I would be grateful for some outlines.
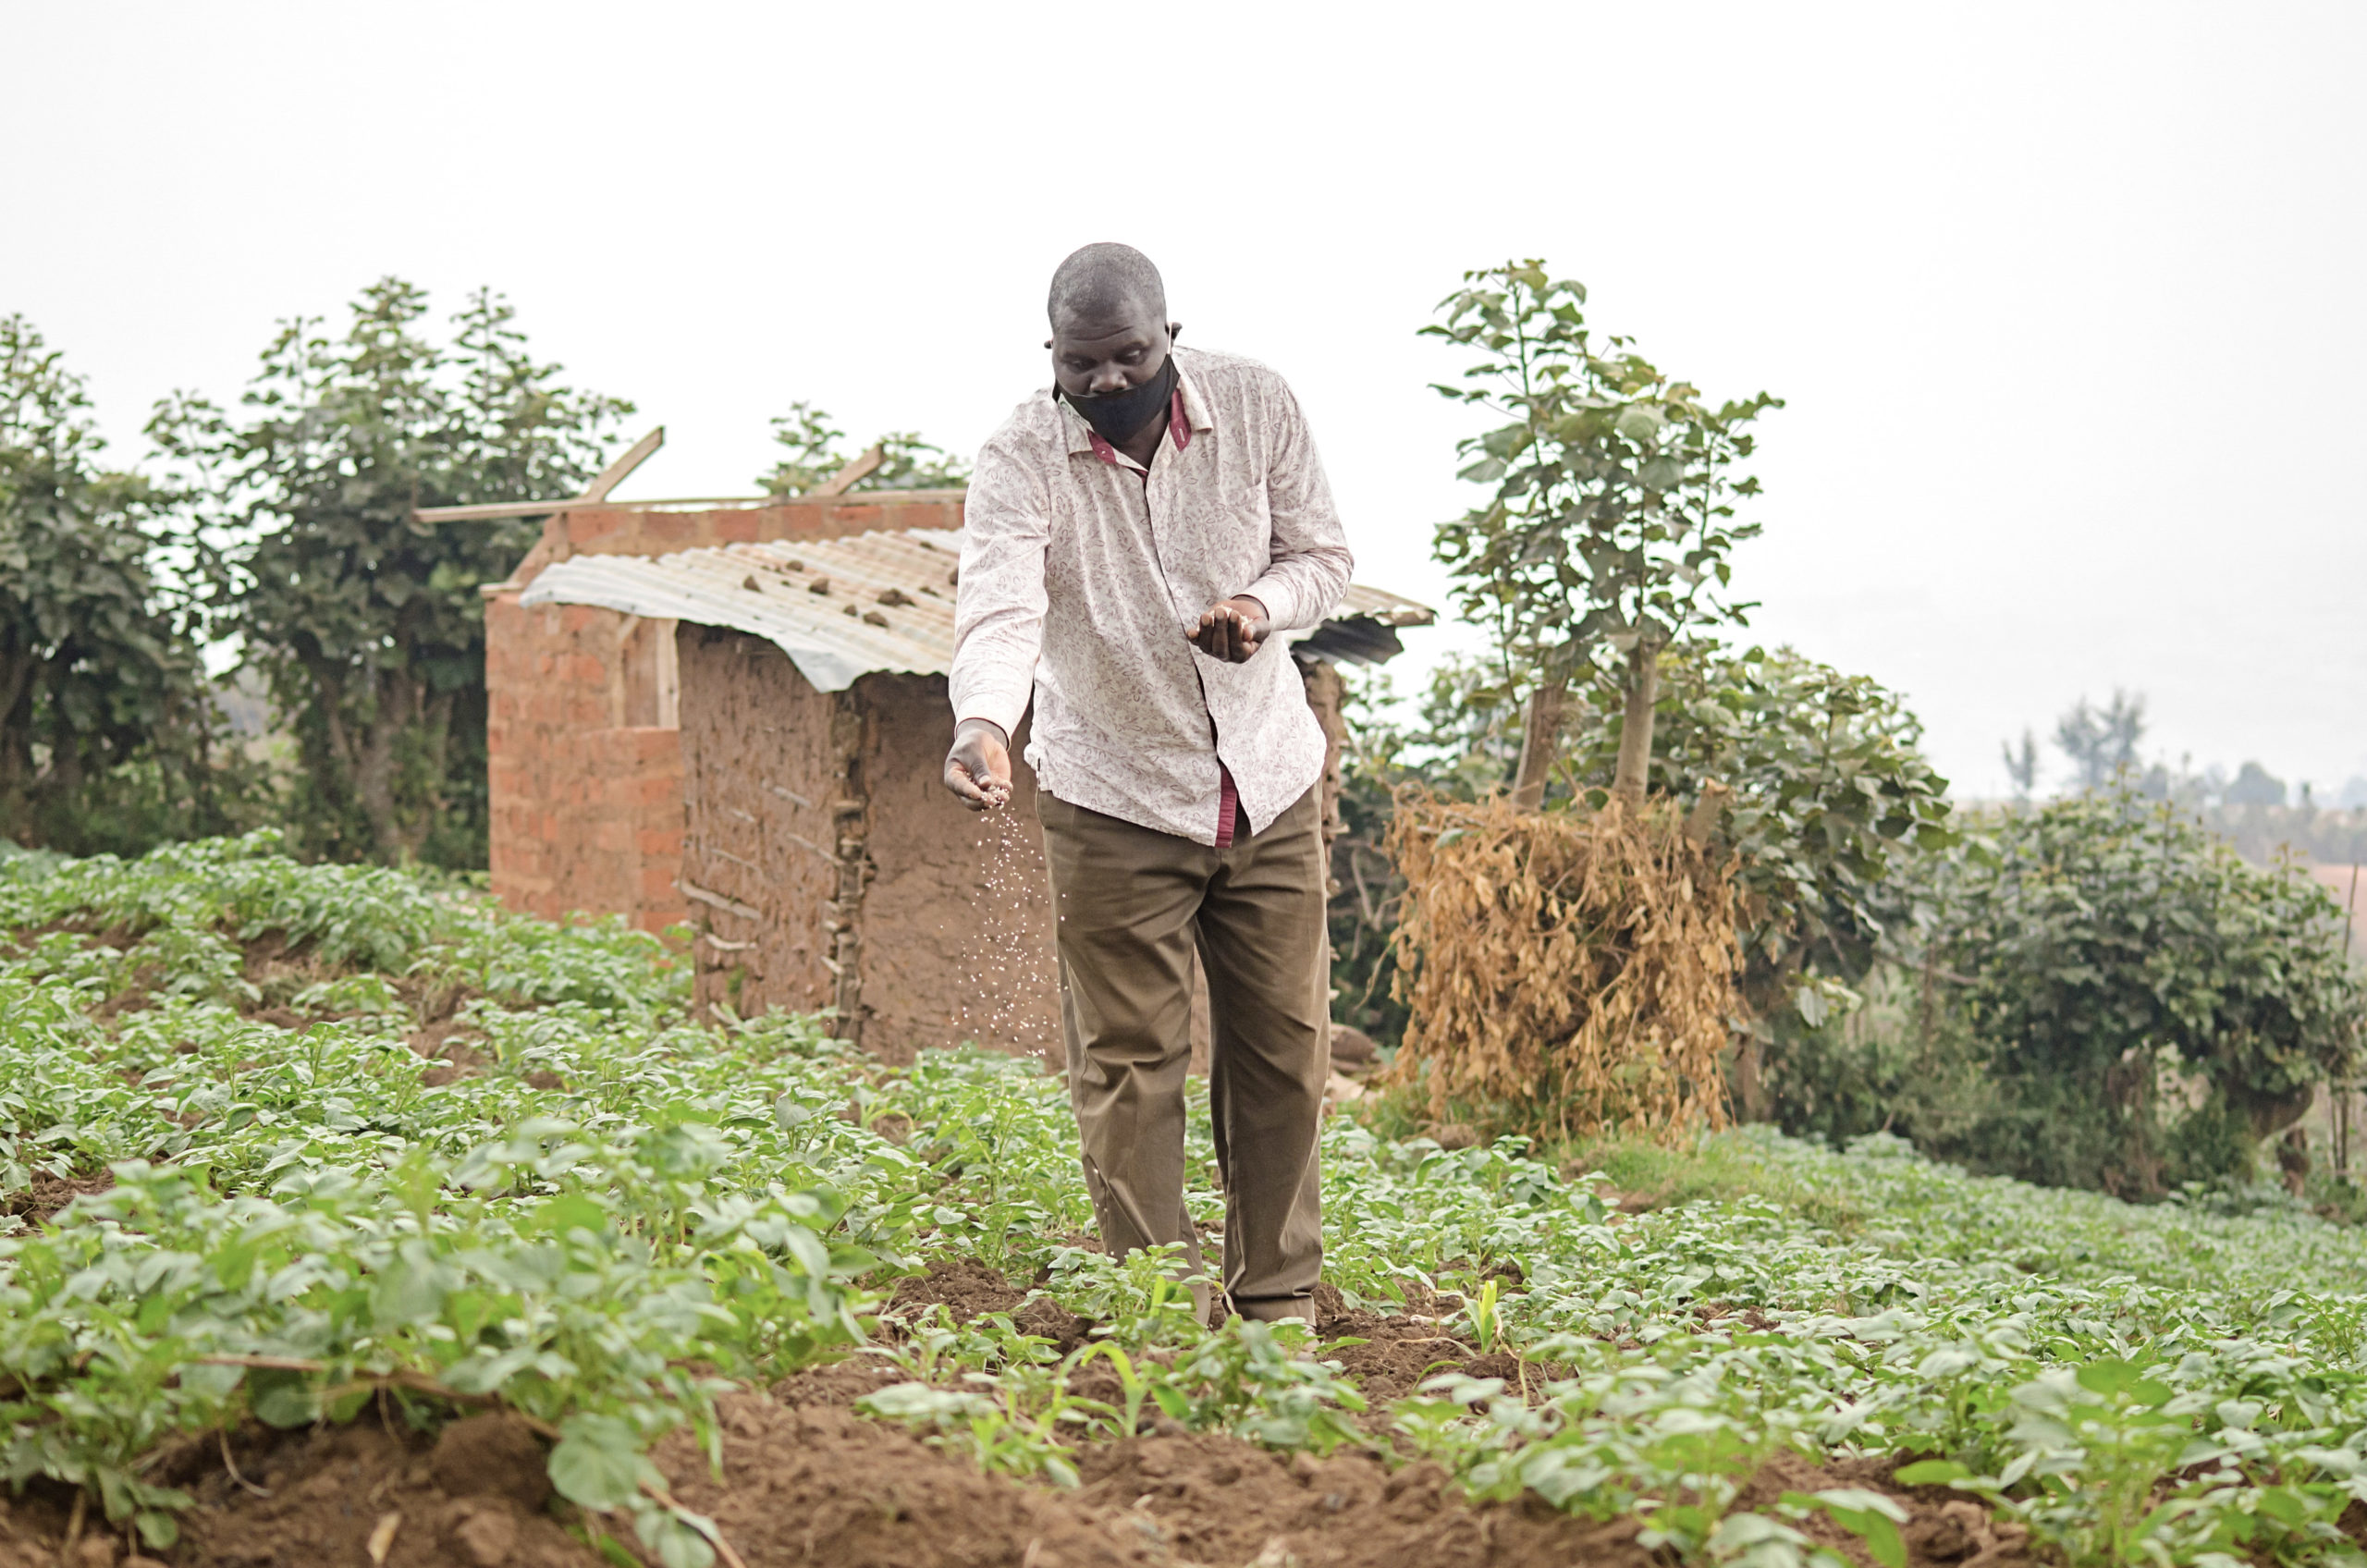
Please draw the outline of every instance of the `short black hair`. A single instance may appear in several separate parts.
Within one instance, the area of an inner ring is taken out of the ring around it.
[[[1149,307],[1157,320],[1164,321],[1167,308],[1162,279],[1156,266],[1140,251],[1117,242],[1096,242],[1074,251],[1057,267],[1049,290],[1048,315],[1056,327],[1063,314],[1085,313],[1137,302]]]

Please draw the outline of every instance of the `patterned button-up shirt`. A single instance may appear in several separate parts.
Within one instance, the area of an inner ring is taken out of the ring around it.
[[[984,717],[1012,733],[1034,698],[1028,760],[1041,787],[1064,802],[1207,844],[1216,842],[1221,771],[1229,769],[1252,831],[1261,831],[1319,779],[1326,746],[1281,632],[1314,629],[1336,608],[1350,581],[1352,559],[1306,419],[1281,375],[1247,358],[1176,348],[1181,403],[1189,426],[1161,442],[1147,471],[1120,452],[1104,461],[1088,423],[1049,388],[1023,403],[981,450],[966,498],[950,696],[957,718]],[[1201,654],[1183,631],[1216,602],[1245,593],[1265,606],[1276,635],[1238,666]]]

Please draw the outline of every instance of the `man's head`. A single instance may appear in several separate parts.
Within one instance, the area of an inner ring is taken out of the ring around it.
[[[1048,341],[1058,386],[1072,397],[1101,396],[1145,385],[1160,373],[1181,325],[1167,321],[1163,283],[1156,266],[1139,251],[1122,244],[1104,242],[1085,246],[1064,259],[1053,276],[1047,304],[1053,337]]]

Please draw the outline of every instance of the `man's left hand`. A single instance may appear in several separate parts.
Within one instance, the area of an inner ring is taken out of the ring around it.
[[[1242,663],[1253,656],[1268,636],[1270,628],[1268,613],[1261,601],[1247,595],[1235,595],[1212,606],[1184,631],[1187,639],[1207,655],[1233,663]]]

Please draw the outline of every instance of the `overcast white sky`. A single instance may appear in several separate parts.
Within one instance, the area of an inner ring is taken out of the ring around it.
[[[2367,770],[2367,4],[2309,5],[1152,5],[61,4],[0,0],[10,80],[1,97],[0,310],[27,313],[89,378],[125,460],[151,400],[176,386],[233,398],[279,317],[331,312],[385,272],[423,283],[448,309],[480,282],[509,292],[538,349],[669,432],[626,495],[743,494],[768,461],[767,420],[799,397],[820,400],[857,437],[904,427],[967,450],[1045,376],[1041,301],[1049,269],[1079,242],[1122,238],[1159,262],[1188,341],[1255,354],[1289,374],[1311,413],[1367,581],[1444,602],[1429,530],[1478,494],[1452,479],[1463,416],[1425,389],[1457,365],[1415,332],[1464,268],[1534,254],[1589,285],[1592,319],[1713,394],[1784,396],[1762,430],[1765,535],[1736,558],[1761,634],[1904,691],[1960,794],[2002,793],[1999,741],[2121,685],[2151,699],[2150,753],[2233,766],[2248,756],[2328,792]]]

